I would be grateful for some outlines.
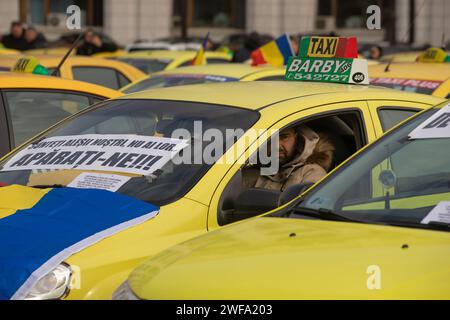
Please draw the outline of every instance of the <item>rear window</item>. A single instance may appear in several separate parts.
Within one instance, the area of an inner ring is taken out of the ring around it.
[[[148,74],[164,70],[171,61],[170,59],[146,59],[124,58],[119,58],[118,60],[129,64],[137,68],[143,72],[147,74]]]
[[[229,82],[238,81],[237,78],[218,76],[210,75],[186,74],[169,74],[171,75],[158,76],[154,76],[147,79],[141,81],[127,88],[123,93],[130,93],[156,88],[168,87],[184,85],[197,84],[219,82]]]
[[[74,79],[104,86],[115,90],[119,89],[130,82],[125,77],[121,73],[116,70],[111,68],[99,67],[73,67],[72,70]]]

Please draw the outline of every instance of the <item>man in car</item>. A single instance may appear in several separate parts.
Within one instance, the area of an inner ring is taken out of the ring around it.
[[[111,43],[107,43],[103,41],[99,34],[90,29],[85,32],[84,36],[84,40],[81,45],[77,49],[77,55],[82,55],[89,56],[97,53],[106,52],[114,52],[119,48],[115,44]]]
[[[10,29],[10,33],[2,36],[1,41],[2,43],[6,48],[18,50],[22,51],[27,49],[27,43],[24,36],[25,32],[25,31],[24,27],[22,23],[18,21],[12,21]]]
[[[258,175],[252,174],[244,174],[244,186],[251,188],[260,188],[283,191],[288,187],[298,184],[307,183],[314,183],[321,179],[330,170],[332,162],[334,148],[329,139],[324,135],[319,134],[306,126],[301,126],[297,128],[292,127],[282,130],[279,134],[279,145],[278,149],[279,169],[277,173],[273,175],[260,175],[258,169]]]

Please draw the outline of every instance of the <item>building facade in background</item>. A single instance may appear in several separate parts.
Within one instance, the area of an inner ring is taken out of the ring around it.
[[[209,30],[213,39],[220,40],[228,35],[254,31],[275,36],[285,32],[292,34],[327,34],[331,32],[344,36],[353,35],[359,36],[360,42],[375,42],[404,43],[441,45],[443,37],[450,40],[450,23],[445,23],[450,15],[450,3],[446,0],[360,0],[356,1],[340,0],[0,0],[0,33],[7,33],[11,20],[20,20],[36,26],[46,34],[49,39],[55,39],[66,31],[65,26],[66,8],[74,3],[82,9],[82,25],[94,27],[106,33],[123,45],[139,40],[151,40],[181,35],[186,25],[188,35],[202,37]],[[381,8],[381,30],[368,30],[366,26],[367,7],[374,4]],[[414,19],[413,27],[408,30]]]

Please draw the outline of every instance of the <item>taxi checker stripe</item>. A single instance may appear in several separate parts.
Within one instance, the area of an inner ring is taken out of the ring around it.
[[[0,299],[23,299],[40,278],[48,273],[73,254],[107,237],[152,218],[159,213],[159,207],[127,196],[103,190],[87,189],[59,188],[50,190],[42,196],[36,204],[28,209],[19,209],[14,213],[0,220]],[[25,186],[15,186],[9,194],[16,194],[27,194],[27,189],[33,189]],[[0,201],[6,194],[10,187],[0,187]],[[16,208],[23,207],[23,203],[17,203]]]

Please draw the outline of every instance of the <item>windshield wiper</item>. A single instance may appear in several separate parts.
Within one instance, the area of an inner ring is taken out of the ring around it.
[[[308,208],[302,207],[295,207],[290,210],[283,216],[287,217],[294,213],[300,215],[326,220],[341,221],[346,222],[365,223],[369,223],[361,220],[352,219],[336,213],[328,209],[323,208],[315,209]]]

